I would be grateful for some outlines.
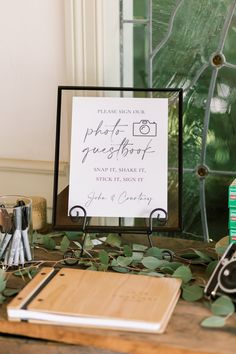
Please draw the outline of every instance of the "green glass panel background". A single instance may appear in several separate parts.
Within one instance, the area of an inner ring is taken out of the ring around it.
[[[203,238],[206,233],[204,229],[204,216],[202,212],[206,207],[207,226],[209,237],[216,240],[228,234],[228,210],[227,201],[228,185],[236,176],[236,141],[235,137],[236,129],[236,53],[235,49],[236,31],[236,0],[230,0],[138,0],[134,0],[134,18],[148,17],[148,6],[152,5],[151,17],[152,41],[152,47],[149,53],[147,49],[149,41],[147,26],[134,25],[134,83],[136,87],[150,86],[148,80],[147,63],[152,57],[152,86],[161,88],[168,87],[182,87],[184,91],[183,163],[184,167],[183,182],[183,211],[184,225],[183,236]],[[220,53],[223,62],[218,66],[214,64],[213,59],[216,53]],[[203,176],[199,174],[199,168],[203,165],[205,172]]]

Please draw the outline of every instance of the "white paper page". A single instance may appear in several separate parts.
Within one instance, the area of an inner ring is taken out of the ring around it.
[[[71,145],[68,213],[74,205],[79,205],[85,208],[88,216],[109,217],[149,217],[152,210],[156,208],[164,208],[167,212],[168,176],[168,99],[164,98],[76,97],[75,97],[73,103]]]

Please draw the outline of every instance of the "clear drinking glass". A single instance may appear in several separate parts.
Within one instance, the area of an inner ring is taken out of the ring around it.
[[[19,195],[6,195],[4,196],[0,196],[0,260],[2,267],[6,268],[14,266],[15,267],[22,267],[24,264],[33,260],[33,254],[32,241],[33,237],[32,232],[32,200],[27,197]]]

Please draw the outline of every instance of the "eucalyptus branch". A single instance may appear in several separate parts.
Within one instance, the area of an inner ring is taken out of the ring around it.
[[[48,234],[44,240],[41,234],[40,242],[35,244],[34,247],[45,252],[45,255],[56,254],[64,257],[56,260],[42,259],[28,262],[18,269],[6,269],[6,278],[8,281],[10,274],[20,275],[25,282],[24,274],[31,279],[39,268],[48,265],[54,267],[61,267],[66,263],[69,265],[77,264],[81,267],[90,269],[106,271],[108,270],[120,272],[141,273],[147,275],[176,277],[182,279],[183,284],[182,289],[182,298],[188,301],[197,301],[203,299],[203,289],[207,282],[203,275],[198,275],[196,266],[201,266],[201,274],[205,267],[207,271],[206,277],[209,277],[209,272],[217,261],[215,258],[208,255],[209,252],[216,254],[214,247],[201,247],[197,249],[190,247],[175,251],[172,257],[167,258],[163,256],[163,249],[156,247],[148,247],[144,245],[137,244],[129,245],[122,245],[121,237],[112,233],[106,237],[97,238],[99,242],[97,248],[89,234],[84,241],[83,255],[81,256],[82,246],[79,242],[71,240],[65,235],[61,241],[51,242],[53,237],[63,236],[63,234]],[[222,298],[220,303],[214,304],[214,302],[210,305],[215,311],[213,318],[209,318],[202,322],[204,327],[216,326],[214,321],[218,320],[220,325],[224,324],[227,319],[234,313],[232,304],[229,299]],[[228,312],[223,315],[218,316],[217,310],[227,307]]]
[[[180,256],[174,255],[173,259],[174,257],[174,259],[179,261],[185,264],[187,264],[191,265],[192,263],[192,261],[188,259],[184,258]]]
[[[46,248],[42,246],[35,245],[33,246],[37,249],[39,249],[45,252],[46,253],[51,254],[52,252],[52,250],[46,249]],[[53,252],[59,254],[61,254],[61,251],[54,249]]]

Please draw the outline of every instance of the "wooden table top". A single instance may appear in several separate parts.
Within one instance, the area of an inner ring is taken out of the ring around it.
[[[200,326],[201,321],[206,317],[211,316],[210,312],[202,302],[189,303],[180,299],[164,334],[148,334],[125,332],[110,330],[106,330],[84,329],[76,327],[54,326],[21,322],[8,322],[6,314],[6,304],[0,306],[0,353],[26,353],[69,354],[77,353],[94,354],[123,353],[146,354],[158,353],[159,354],[208,354],[212,353],[217,354],[231,354],[235,353],[236,347],[236,313],[231,317],[224,328],[218,329],[207,329]],[[173,249],[178,249],[192,247],[204,249],[208,245],[194,241],[163,238],[158,238],[158,246]],[[11,277],[9,280],[9,286],[20,287],[24,286],[20,277]],[[58,259],[58,255],[52,252],[46,256],[52,259]]]

